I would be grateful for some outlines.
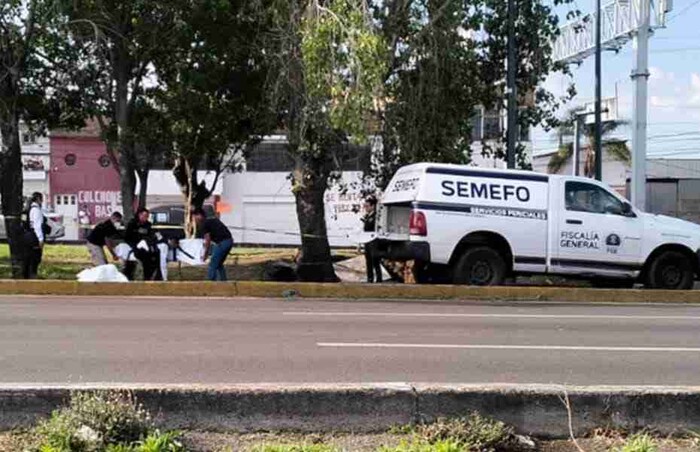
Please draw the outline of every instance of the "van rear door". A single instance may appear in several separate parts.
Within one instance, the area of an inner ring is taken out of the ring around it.
[[[399,169],[390,182],[383,196],[378,214],[378,235],[382,238],[393,240],[409,240],[409,224],[412,205],[416,199],[425,170],[424,166],[411,165]]]

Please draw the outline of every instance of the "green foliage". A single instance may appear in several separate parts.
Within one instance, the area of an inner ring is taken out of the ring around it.
[[[659,449],[656,440],[650,435],[646,433],[638,433],[628,438],[622,446],[614,449],[615,452],[655,452]]]
[[[311,445],[303,444],[301,445],[262,445],[251,448],[253,452],[337,452],[338,449],[322,444],[313,444]]]
[[[379,450],[379,452],[464,452],[468,450],[460,442],[451,439],[441,440],[431,443],[424,440],[414,438],[410,441],[406,440],[402,440],[399,445],[394,447],[382,446]]]
[[[162,433],[158,431],[155,431],[147,436],[143,441],[139,442],[138,446],[135,450],[135,452],[185,452],[185,449],[179,438],[179,434],[175,432]]]
[[[561,146],[558,150],[550,159],[548,163],[548,172],[554,174],[558,173],[561,169],[571,158],[573,154],[573,144],[567,144]]]
[[[77,392],[73,393],[68,407],[55,411],[49,419],[39,424],[34,432],[38,445],[35,450],[42,451],[46,449],[67,452],[95,452],[100,451],[110,444],[124,444],[129,445],[135,443],[147,435],[152,426],[149,414],[138,404],[130,394],[122,392],[96,391],[98,392]]]
[[[603,151],[615,159],[627,165],[631,165],[631,152],[626,141],[609,136],[622,127],[628,125],[628,121],[622,120],[611,120],[601,123],[602,145]],[[581,149],[584,161],[582,172],[586,177],[593,177],[595,169],[595,123],[586,123],[580,118],[580,122],[582,141]],[[560,143],[567,139],[571,141],[575,140],[574,131],[574,124],[582,109],[574,108],[569,111],[564,119],[560,121],[557,131]],[[573,157],[573,143],[566,143],[561,145],[559,151],[550,158],[547,169],[551,173],[556,173]]]
[[[331,0],[325,7],[318,4],[309,6],[310,12],[301,22],[301,46],[304,74],[308,96],[316,107],[328,112],[330,125],[334,128],[341,130],[357,141],[362,141],[366,139],[369,114],[376,98],[380,95],[383,78],[386,66],[385,45],[382,39],[376,32],[366,13],[362,0]]]
[[[468,418],[449,419],[441,418],[430,424],[416,426],[415,432],[417,436],[431,444],[436,444],[440,442],[456,442],[464,449],[478,451],[494,451],[507,449],[513,438],[513,431],[502,422],[483,417],[476,413],[472,413]]]

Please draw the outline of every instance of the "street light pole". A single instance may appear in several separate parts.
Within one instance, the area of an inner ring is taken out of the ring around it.
[[[596,0],[596,17],[595,40],[596,51],[595,52],[595,178],[602,182],[602,133],[601,110],[601,0]]]
[[[516,135],[517,133],[517,96],[515,78],[516,80],[516,60],[515,37],[515,0],[508,0],[507,7],[508,32],[507,53],[507,128],[507,143],[506,152],[507,168],[511,169],[515,168]]]

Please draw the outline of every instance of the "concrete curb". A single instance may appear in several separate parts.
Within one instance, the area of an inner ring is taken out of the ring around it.
[[[147,296],[184,297],[254,297],[279,298],[293,295],[306,298],[357,299],[419,299],[537,301],[664,303],[700,303],[700,291],[671,291],[620,289],[601,289],[558,287],[478,287],[443,285],[409,285],[395,284],[375,285],[352,283],[287,283],[247,281],[223,283],[199,282],[135,282],[126,284],[118,283],[80,283],[76,281],[41,280],[0,280],[0,295],[51,295],[74,296]]]
[[[522,433],[545,438],[564,438],[569,436],[567,411],[564,401],[568,397],[571,409],[574,432],[577,436],[589,433],[595,428],[650,429],[664,435],[700,428],[700,388],[606,387],[570,387],[535,385],[451,385],[445,386],[398,384],[383,385],[243,386],[106,386],[0,387],[0,430],[32,426],[37,420],[66,403],[72,390],[109,389],[130,390],[145,407],[155,414],[155,419],[163,428],[238,431],[283,430],[322,432],[375,432],[421,420],[429,421],[439,417],[466,415],[474,411],[503,421]]]

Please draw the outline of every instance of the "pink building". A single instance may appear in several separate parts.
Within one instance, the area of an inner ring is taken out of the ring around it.
[[[63,215],[66,228],[66,240],[80,239],[79,224],[92,224],[106,217],[114,210],[121,210],[120,177],[106,151],[106,146],[100,138],[96,124],[92,124],[78,132],[52,131],[50,135],[50,183],[51,203],[56,212]]]

